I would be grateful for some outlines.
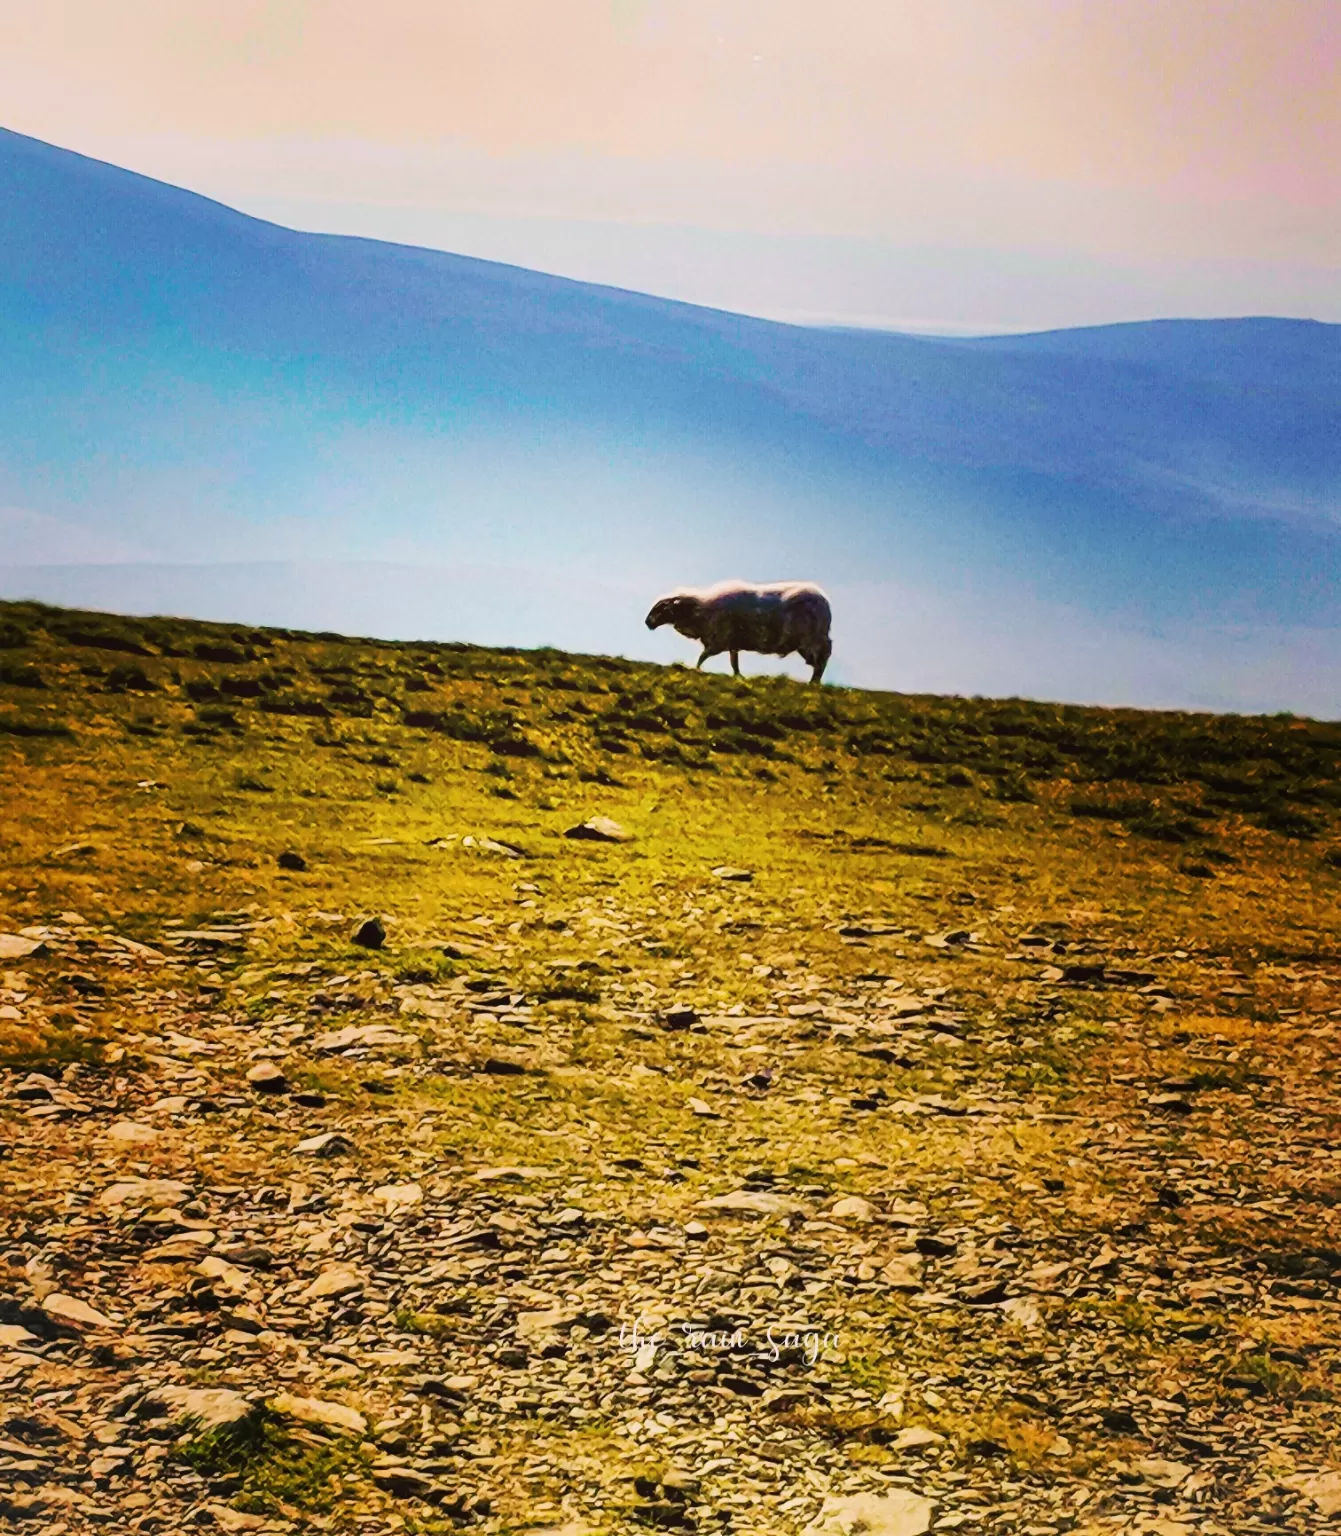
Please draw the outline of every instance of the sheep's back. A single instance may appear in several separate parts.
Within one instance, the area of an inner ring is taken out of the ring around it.
[[[723,649],[748,650],[765,654],[785,655],[828,635],[831,613],[826,594],[812,582],[757,584],[723,582],[698,593],[704,621],[704,640]]]

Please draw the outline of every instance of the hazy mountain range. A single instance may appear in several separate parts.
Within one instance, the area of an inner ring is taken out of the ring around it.
[[[596,648],[668,659],[693,648],[640,624],[650,597],[672,584],[729,576],[819,578],[836,598],[835,679],[892,687],[1341,714],[1341,327],[1294,320],[1169,321],[968,340],[790,327],[443,253],[359,239],[295,233],[163,184],[9,132],[0,138],[0,595],[383,634]]]

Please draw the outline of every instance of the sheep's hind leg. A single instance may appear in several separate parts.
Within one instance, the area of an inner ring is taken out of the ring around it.
[[[817,648],[813,654],[803,655],[803,659],[812,666],[812,673],[811,684],[817,684],[821,682],[832,648],[830,644]]]
[[[739,652],[733,649],[729,653],[733,674],[738,677],[741,676],[739,662]]]

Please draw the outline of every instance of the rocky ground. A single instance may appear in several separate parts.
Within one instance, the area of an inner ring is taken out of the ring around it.
[[[1292,899],[1261,867],[1230,876],[1201,916],[1140,895],[1159,850],[1115,874],[1129,849],[1104,826],[1001,822],[897,812],[937,845],[853,847],[858,822],[908,837],[855,774],[830,762],[819,808],[772,786],[716,779],[659,826],[655,783],[550,764],[532,785],[484,748],[436,747],[420,768],[478,775],[427,810],[380,798],[366,814],[250,792],[246,834],[205,833],[185,816],[222,795],[155,742],[93,773],[89,729],[59,757],[15,757],[25,834],[10,841],[0,943],[0,1438],[0,1515],[33,1533],[328,1530],[613,1533],[641,1529],[914,1536],[923,1531],[1227,1533],[1341,1530],[1341,1234],[1335,1069],[1341,1018],[1341,958],[1311,904],[1287,944],[1269,948],[1249,926],[1254,904]],[[721,796],[762,796],[724,825]],[[379,740],[410,767],[407,743],[389,729]]]

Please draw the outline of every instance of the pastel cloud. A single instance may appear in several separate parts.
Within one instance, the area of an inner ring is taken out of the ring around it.
[[[1267,201],[1333,219],[1341,186],[1335,150],[1341,139],[1341,21],[1331,0],[938,0],[933,4],[865,0],[571,0],[380,0],[233,0],[225,7],[184,7],[174,0],[9,0],[0,19],[0,85],[7,125],[77,146],[100,135],[180,135],[203,138],[349,138],[404,145],[453,138],[498,157],[566,152],[649,161],[706,161],[754,168],[817,165],[858,176],[877,195],[881,175],[910,170],[953,177],[1057,181],[1210,200]]]

